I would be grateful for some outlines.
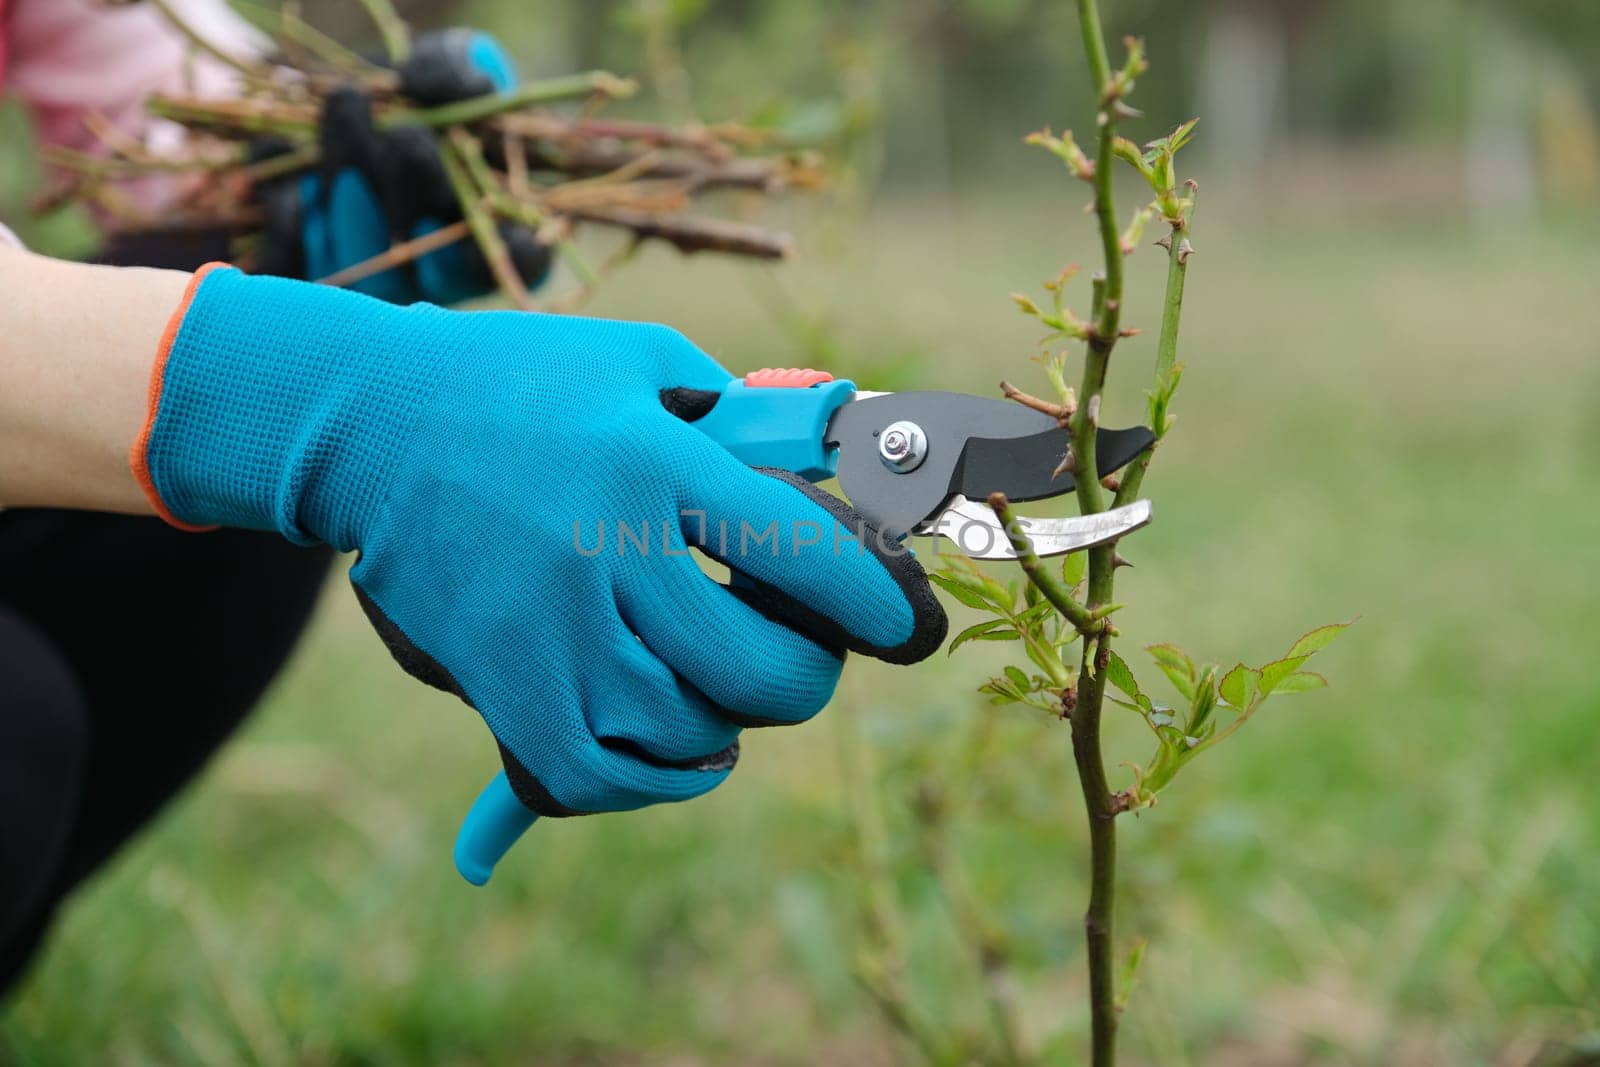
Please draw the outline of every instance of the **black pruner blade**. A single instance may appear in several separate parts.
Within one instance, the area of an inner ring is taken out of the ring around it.
[[[839,448],[838,475],[843,492],[870,521],[893,533],[945,534],[974,558],[1007,558],[1013,552],[983,501],[997,491],[1016,501],[1038,500],[1071,492],[1077,487],[1074,475],[1061,470],[1070,448],[1070,435],[1048,416],[1011,402],[943,391],[864,395],[840,408],[830,420],[825,441]],[[1101,515],[1068,519],[1028,519],[1024,524],[1041,554],[1056,554],[1114,540],[1150,520],[1148,501]],[[1154,435],[1144,427],[1098,431],[1095,462],[1101,478],[1121,468],[1154,444]],[[978,538],[975,526],[999,535]],[[967,538],[954,537],[955,527],[967,532]]]

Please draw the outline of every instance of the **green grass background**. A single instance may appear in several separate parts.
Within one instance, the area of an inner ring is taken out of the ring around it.
[[[1264,662],[1311,625],[1361,615],[1361,623],[1318,659],[1333,689],[1272,702],[1238,738],[1190,768],[1154,810],[1123,821],[1121,940],[1151,939],[1125,1022],[1129,1055],[1138,1063],[1524,1063],[1600,1028],[1600,749],[1596,545],[1600,543],[1600,261],[1591,232],[1338,224],[1303,218],[1253,227],[1201,206],[1185,321],[1180,422],[1147,481],[1157,521],[1124,546],[1137,567],[1121,573],[1123,647],[1149,689],[1163,684],[1136,646],[1171,639],[1209,660]],[[990,709],[974,691],[1011,648],[985,644],[905,670],[854,660],[830,710],[813,726],[750,736],[739,772],[712,797],[681,807],[539,825],[484,890],[464,886],[448,861],[455,824],[495,763],[491,742],[470,711],[402,676],[336,580],[300,653],[259,714],[197,785],[71,903],[31,980],[0,1017],[0,1061],[28,1064],[573,1064],[894,1063],[904,1050],[853,982],[863,877],[838,753],[849,742],[872,758],[919,1004],[955,1022],[981,1019],[970,965],[910,832],[910,798],[929,782],[961,794],[955,843],[985,903],[1012,934],[1029,1038],[1069,1063],[1085,1032],[1078,921],[1085,890],[1083,835],[1065,728],[1016,708]],[[733,369],[824,360],[871,388],[941,387],[990,393],[1001,375],[1028,381],[1036,329],[1005,300],[1094,248],[1075,190],[1001,201],[887,205],[859,226],[807,215],[807,256],[784,270],[785,292],[733,265],[651,252],[608,289],[594,312],[673,322]],[[1138,420],[1153,351],[1162,260],[1148,249],[1134,256],[1126,320],[1149,331],[1118,349],[1108,422]],[[1144,726],[1113,708],[1108,727],[1112,761],[1145,756]]]

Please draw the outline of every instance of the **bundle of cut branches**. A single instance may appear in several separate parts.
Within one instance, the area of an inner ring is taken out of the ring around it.
[[[146,102],[151,113],[187,128],[180,153],[155,154],[96,115],[85,121],[106,150],[100,155],[49,146],[43,156],[63,177],[34,204],[40,214],[74,202],[90,204],[114,233],[219,229],[234,234],[237,258],[246,264],[265,219],[254,192],[258,184],[318,166],[318,121],[326,95],[351,84],[370,94],[377,127],[410,124],[430,131],[461,209],[462,219],[317,281],[346,286],[458,241],[475,240],[502,292],[514,305],[528,309],[533,304],[498,231],[502,220],[527,225],[556,252],[578,281],[577,289],[552,303],[569,307],[586,299],[602,276],[648,241],[664,242],[685,253],[708,251],[766,260],[787,258],[793,246],[787,233],[694,210],[705,193],[729,188],[762,197],[821,184],[820,163],[809,153],[789,151],[767,132],[734,124],[678,127],[604,116],[605,105],[635,93],[636,82],[602,70],[522,83],[510,90],[425,108],[402,94],[395,70],[373,63],[313,29],[290,2],[271,18],[279,52],[272,60],[241,59],[218,47],[181,19],[168,0],[151,0],[195,47],[238,71],[242,92],[232,99],[156,94]],[[140,211],[118,187],[153,175],[175,177],[180,193],[158,215]],[[386,0],[362,0],[382,34],[391,63],[401,63],[409,48],[409,33]],[[620,231],[625,239],[598,269],[588,263],[572,240],[583,225]],[[266,135],[286,146],[264,159],[253,148]]]

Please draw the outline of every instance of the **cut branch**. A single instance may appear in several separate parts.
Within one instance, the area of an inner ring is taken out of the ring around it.
[[[405,264],[473,235],[469,223],[464,219],[393,246],[383,252],[345,268],[335,273],[315,280],[320,284],[336,287],[346,287],[372,276]]]
[[[470,124],[525,107],[574,99],[597,97],[613,100],[632,96],[637,90],[637,82],[608,72],[597,70],[567,76],[526,83],[510,91],[485,95],[421,110],[394,109],[380,118],[380,124],[413,122],[432,127]]]
[[[194,47],[242,74],[247,80],[258,83],[265,80],[269,70],[262,65],[229,53],[200,33],[174,9],[169,0],[152,0],[153,4],[171,26]]]
[[[737,140],[736,127],[707,128],[702,126],[676,127],[640,121],[590,117],[571,119],[544,113],[516,113],[503,116],[496,121],[507,131],[525,137],[561,141],[575,140],[580,142],[602,140],[627,142],[659,147],[689,148],[713,160],[726,160],[732,155],[729,143]]]
[[[533,310],[533,304],[524,282],[519,273],[487,207],[481,191],[477,189],[455,145],[447,140],[440,145],[440,154],[447,177],[456,195],[465,220],[503,294],[520,310]]]
[[[1182,250],[1187,241],[1178,236],[1187,229],[1187,220],[1181,217],[1172,222],[1173,232],[1165,243],[1169,258],[1160,335],[1158,345],[1153,388],[1151,395],[1151,426],[1159,444],[1168,427],[1167,405],[1176,382],[1178,339],[1188,261]],[[1126,471],[1116,494],[1115,503],[1119,506],[1136,501],[1156,449],[1152,447],[1139,455]]]
[[[404,62],[410,54],[410,36],[408,27],[389,0],[358,0],[379,32],[390,64],[396,66]]]
[[[1064,404],[1048,401],[1023,391],[1005,379],[1000,382],[1000,389],[1005,397],[1024,406],[1056,419],[1059,427],[1066,428],[1074,412],[1074,408]]]
[[[708,251],[733,254],[768,260],[783,260],[793,255],[793,239],[787,234],[743,223],[689,216],[665,216],[618,208],[580,208],[569,213],[577,220],[627,229],[639,238],[661,240],[686,253]]]
[[[822,183],[820,171],[814,163],[804,158],[708,160],[699,156],[661,152],[650,156],[650,165],[638,173],[640,177],[682,180],[691,191],[718,188],[744,188],[771,194],[791,187],[814,188]],[[526,137],[529,167],[582,176],[603,174],[629,167],[645,156],[644,152],[601,139],[570,142],[530,135],[522,131],[528,116],[505,116],[501,127],[509,133]]]

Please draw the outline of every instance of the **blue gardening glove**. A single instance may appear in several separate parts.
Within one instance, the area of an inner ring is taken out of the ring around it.
[[[794,476],[758,473],[667,409],[681,389],[720,390],[730,375],[675,331],[659,326],[510,311],[454,312],[421,303],[402,309],[358,294],[216,266],[203,270],[159,357],[151,420],[133,464],[159,512],[180,525],[220,524],[277,530],[298,543],[322,541],[360,554],[349,575],[368,616],[404,669],[476,707],[498,741],[509,780],[524,805],[546,816],[618,810],[701,795],[721,782],[734,764],[740,726],[801,723],[830,700],[846,648],[900,663],[925,658],[941,645],[946,622],[918,564],[904,551],[890,551],[847,505]],[[731,590],[706,576],[687,549],[695,543],[742,574],[746,588]]]
[[[352,85],[328,93],[319,124],[320,163],[316,171],[265,183],[257,191],[266,213],[260,272],[316,280],[381,253],[396,243],[425,235],[461,218],[458,202],[446,176],[430,132],[414,125],[376,130],[369,95]],[[401,94],[423,107],[512,89],[517,84],[510,58],[490,36],[463,28],[418,36],[409,59],[399,68]],[[407,304],[420,300],[448,304],[483,295],[495,288],[492,276],[474,241],[461,241],[353,284],[351,288],[394,303]],[[537,287],[549,272],[550,252],[526,226],[501,222],[499,230],[525,283]],[[258,142],[254,155],[262,159],[291,147],[284,141]]]

